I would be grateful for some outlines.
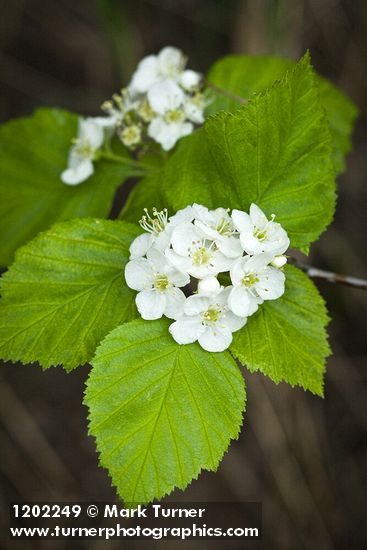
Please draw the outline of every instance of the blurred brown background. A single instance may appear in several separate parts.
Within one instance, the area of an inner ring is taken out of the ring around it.
[[[157,52],[164,45],[177,45],[189,55],[189,67],[205,72],[216,58],[231,52],[256,54],[275,53],[297,59],[309,47],[316,70],[343,88],[362,110],[354,137],[355,149],[349,156],[346,174],[339,179],[339,201],[335,222],[312,250],[310,264],[366,278],[367,140],[366,97],[367,85],[367,2],[363,0],[41,0],[2,0],[0,27],[0,121],[30,113],[38,105],[57,106],[87,114],[97,114],[100,103],[127,82],[135,65],[144,54]],[[206,472],[184,493],[177,492],[173,498],[184,500],[263,501],[264,549],[358,550],[367,547],[366,441],[367,409],[366,336],[365,332],[367,292],[318,282],[332,315],[330,333],[334,356],[328,360],[325,401],[281,384],[277,387],[260,375],[245,374],[248,387],[248,406],[241,438],[233,444],[216,474]],[[0,369],[0,548],[49,548],[56,549],[143,548],[145,543],[112,541],[10,542],[6,539],[8,502],[52,500],[111,500],[116,497],[106,472],[99,468],[93,440],[86,435],[86,409],[80,404],[87,367],[68,375],[58,368],[44,373],[36,366],[8,365]],[[186,548],[253,548],[249,545],[203,542],[185,542]],[[146,547],[173,547],[172,543],[149,542]]]

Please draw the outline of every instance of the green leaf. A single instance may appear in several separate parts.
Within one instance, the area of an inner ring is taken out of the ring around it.
[[[331,159],[332,144],[328,127],[314,82],[314,74],[310,65],[309,56],[305,56],[285,77],[266,92],[257,95],[247,104],[233,114],[222,112],[208,119],[203,129],[182,141],[180,147],[167,163],[165,173],[165,194],[177,210],[193,202],[201,202],[209,207],[226,207],[247,210],[253,201],[269,215],[274,212],[289,234],[292,247],[307,250],[308,245],[317,238],[330,222],[333,216],[335,200],[334,168]]]
[[[57,224],[17,251],[15,262],[1,279],[0,320],[0,356],[3,360],[20,361],[26,363],[37,361],[44,367],[62,364],[68,371],[87,362],[92,358],[97,346],[109,331],[124,322],[136,317],[135,292],[129,289],[124,280],[124,268],[129,256],[128,249],[131,242],[139,233],[138,228],[124,222],[93,219],[83,219]]]
[[[274,81],[283,77],[286,71],[294,67],[295,63],[288,59],[269,56],[245,56],[233,55],[224,57],[216,62],[209,71],[207,79],[210,83],[238,96],[245,98],[251,98],[255,93],[262,92],[273,85]],[[334,85],[322,77],[317,77],[321,102],[326,111],[334,144],[334,163],[338,173],[344,170],[344,157],[351,148],[351,136],[355,119],[359,111],[351,100],[346,96]],[[235,112],[241,104],[234,100],[222,95],[216,95],[215,99],[209,108],[209,113],[213,114],[219,110]]]
[[[95,163],[95,175],[75,187],[63,183],[60,178],[60,174],[66,167],[71,141],[77,134],[77,115],[54,109],[40,109],[33,116],[14,120],[0,127],[0,265],[5,266],[11,263],[15,250],[39,232],[48,228],[55,222],[77,217],[95,216],[104,217],[108,215],[116,189],[123,181],[133,173],[130,167],[118,163],[101,160]],[[121,145],[119,155],[125,155]]]
[[[304,273],[292,266],[286,266],[286,290],[284,295],[278,300],[264,302],[256,314],[250,317],[246,326],[235,334],[230,350],[236,358],[252,372],[259,371],[276,382],[284,381],[293,386],[297,385],[318,395],[323,395],[323,378],[325,367],[325,360],[330,351],[327,339],[326,326],[329,320],[324,302],[313,283]]]
[[[146,503],[161,498],[176,487],[184,489],[192,479],[197,477],[202,469],[215,470],[231,440],[237,438],[240,430],[245,400],[244,380],[236,364],[229,353],[207,353],[197,344],[178,346],[168,332],[169,321],[163,319],[155,322],[139,320],[129,323],[115,329],[100,345],[92,362],[93,367],[89,377],[84,401],[89,409],[89,431],[96,439],[101,465],[107,468],[120,496],[128,503]]]
[[[155,173],[140,180],[130,193],[124,206],[119,215],[119,218],[136,224],[141,218],[144,213],[144,208],[148,208],[150,211],[154,206],[159,210],[169,206],[165,197],[162,191],[162,171],[156,171]]]

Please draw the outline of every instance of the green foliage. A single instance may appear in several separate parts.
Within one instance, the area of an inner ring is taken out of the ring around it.
[[[150,210],[155,206],[159,211],[167,206],[167,202],[162,192],[162,171],[158,171],[148,176],[147,176],[137,183],[130,193],[124,206],[119,215],[119,218],[136,224],[141,218],[144,212],[144,208],[148,208]]]
[[[95,163],[95,174],[86,181],[76,186],[68,186],[61,181],[60,174],[66,167],[71,141],[77,134],[77,115],[54,109],[40,109],[33,116],[15,120],[0,126],[0,265],[5,266],[11,263],[15,250],[39,232],[48,228],[55,222],[77,217],[97,216],[104,217],[108,215],[116,189],[132,172],[131,168],[121,164],[101,160]],[[123,155],[123,150],[121,146],[118,154]]]
[[[327,311],[323,300],[314,285],[309,278],[295,267],[286,266],[286,292],[279,300],[267,301],[261,305],[257,313],[250,318],[246,326],[240,331],[234,335],[234,339],[230,349],[234,356],[251,371],[260,371],[275,382],[285,381],[293,386],[297,385],[318,395],[323,395],[323,378],[326,358],[330,352],[327,340],[326,326],[328,322]]]
[[[107,468],[120,495],[126,502],[145,503],[161,498],[175,487],[183,488],[204,469],[215,470],[231,439],[237,438],[240,430],[245,399],[244,381],[236,364],[228,352],[217,354],[210,354],[202,350],[198,344],[178,346],[168,333],[168,321],[163,319],[153,322],[135,321],[116,328],[100,345],[92,362],[93,368],[89,377],[84,401],[89,409],[90,432],[96,439],[102,465]]]
[[[195,201],[214,207],[223,206],[247,210],[253,201],[269,215],[275,211],[278,220],[286,229],[290,237],[292,246],[306,251],[310,243],[316,240],[332,219],[335,202],[334,168],[331,159],[332,144],[328,127],[319,99],[309,56],[305,56],[284,78],[263,94],[258,94],[247,104],[234,113],[221,112],[209,118],[202,130],[184,140],[180,147],[167,163],[165,173],[165,191],[169,201],[177,209]]]
[[[286,266],[286,291],[280,299],[266,301],[235,336],[228,352],[208,354],[197,343],[179,347],[168,332],[169,320],[148,321],[136,320],[135,292],[128,288],[123,276],[131,242],[142,231],[127,221],[139,221],[145,207],[169,208],[170,214],[196,201],[210,208],[220,207],[247,209],[253,201],[269,216],[273,213],[289,234],[292,246],[306,251],[332,220],[335,202],[335,165],[341,171],[350,143],[350,135],[356,110],[352,103],[330,83],[314,75],[308,54],[298,64],[274,57],[226,57],[214,65],[207,78],[214,84],[250,100],[245,105],[221,95],[210,106],[212,114],[203,127],[181,141],[173,154],[164,158],[155,150],[141,161],[130,160],[130,166],[104,160],[97,161],[95,175],[75,188],[62,183],[59,176],[65,167],[71,140],[76,134],[77,117],[63,111],[42,109],[32,117],[8,123],[0,128],[0,266],[11,261],[15,248],[57,220],[87,216],[107,216],[117,187],[129,176],[149,174],[135,186],[119,216],[125,221],[109,221],[91,218],[56,224],[17,251],[14,263],[0,281],[0,358],[13,361],[38,362],[45,368],[62,364],[67,371],[93,360],[84,401],[89,409],[89,432],[96,438],[101,464],[109,470],[114,485],[126,503],[147,503],[172,491],[174,487],[184,488],[205,469],[214,471],[232,439],[238,438],[245,401],[244,381],[234,359],[241,361],[251,372],[259,371],[277,383],[283,381],[322,396],[325,359],[329,352],[326,329],[328,318],[324,302],[307,276],[293,266]],[[124,157],[124,151],[119,144],[118,156]]]
[[[132,240],[139,232],[137,228],[124,222],[93,219],[71,221],[56,225],[32,241],[17,252],[15,262],[1,280],[0,321],[0,353],[2,359],[28,363],[37,361],[44,367],[62,364],[68,371],[90,360],[98,344],[109,331],[123,322],[136,317],[134,299],[135,293],[127,287],[123,275],[128,256],[128,248]]]
[[[294,62],[284,58],[268,56],[239,56],[233,55],[224,57],[216,62],[209,71],[207,79],[211,83],[233,94],[246,98],[250,98],[256,93],[264,91],[273,84],[275,80],[281,79],[286,71],[294,67]],[[351,147],[351,137],[354,121],[358,113],[356,106],[337,88],[324,78],[318,76],[317,79],[321,103],[326,111],[334,144],[333,160],[338,173],[344,169],[344,157],[349,151]],[[219,110],[234,112],[240,107],[238,102],[225,96],[218,95],[209,108],[209,113],[215,113]]]

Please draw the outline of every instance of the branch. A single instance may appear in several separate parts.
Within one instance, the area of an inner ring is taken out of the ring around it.
[[[241,104],[245,104],[249,101],[248,100],[242,97],[225,90],[205,80],[204,83],[208,88],[210,88],[218,94],[221,95],[225,96],[231,99],[240,103]]]
[[[367,280],[346,275],[343,275],[328,271],[316,268],[302,263],[292,257],[290,257],[291,262],[306,273],[312,278],[319,278],[325,280],[329,282],[341,284],[352,287],[357,288],[364,290],[367,290]]]

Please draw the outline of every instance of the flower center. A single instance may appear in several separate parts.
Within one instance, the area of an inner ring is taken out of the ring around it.
[[[122,141],[126,146],[130,146],[135,145],[139,143],[141,139],[141,131],[138,125],[133,125],[125,128],[121,133],[121,137]]]
[[[256,229],[253,233],[254,237],[256,237],[259,241],[263,242],[262,241],[266,240],[267,236],[267,231],[265,230]]]
[[[145,214],[139,222],[140,225],[144,230],[157,236],[164,230],[168,222],[168,212],[166,208],[159,212],[156,208],[153,208],[153,216],[151,216],[146,207],[144,210]]]
[[[207,248],[203,246],[201,246],[201,247],[194,251],[192,255],[193,262],[196,266],[205,265],[205,264],[209,263],[211,256]]]
[[[155,276],[154,285],[154,289],[162,293],[166,292],[170,285],[170,284],[169,280],[167,276],[163,274],[158,274]]]
[[[170,123],[174,123],[181,122],[183,121],[185,117],[183,111],[177,109],[175,110],[170,110],[165,114],[165,118],[166,122]]]
[[[141,104],[139,108],[138,112],[142,119],[146,122],[150,122],[154,117],[154,112],[150,106],[149,102],[145,99]]]
[[[224,218],[223,217],[215,229],[219,232],[218,233],[224,236],[228,236],[233,234],[233,226],[230,220],[228,220]]]
[[[255,283],[259,281],[258,277],[254,274],[248,273],[250,274],[246,274],[242,279],[242,284],[246,287],[252,287]]]
[[[77,138],[73,140],[73,141],[75,148],[75,150],[76,154],[84,158],[89,159],[93,159],[95,151],[95,150],[91,145],[88,139],[84,138],[83,140],[78,138]]]
[[[218,308],[209,308],[208,310],[204,312],[202,317],[203,319],[203,324],[208,325],[216,323],[219,319],[221,315],[221,310]]]

